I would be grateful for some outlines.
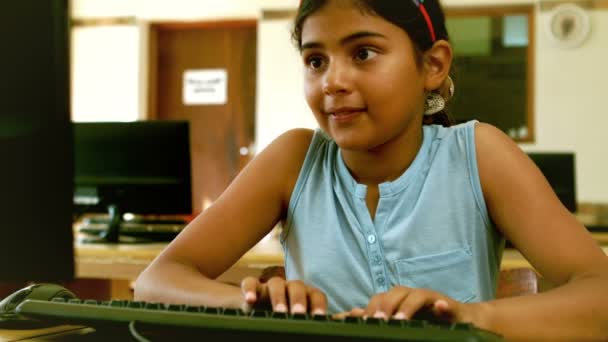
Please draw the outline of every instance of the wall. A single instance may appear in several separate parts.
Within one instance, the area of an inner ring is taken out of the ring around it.
[[[284,9],[297,7],[298,0],[109,0],[71,0],[72,17],[85,22],[102,18],[121,18],[134,23],[125,25],[76,25],[72,31],[72,114],[74,121],[131,121],[145,118],[147,110],[147,72],[147,35],[149,22],[168,20],[196,21],[247,18],[260,18],[261,8]]]
[[[592,34],[582,47],[571,50],[561,50],[551,45],[543,27],[548,15],[537,6],[536,49],[536,97],[535,110],[536,143],[521,145],[524,150],[545,151],[567,150],[577,152],[577,166],[578,200],[584,202],[608,202],[608,162],[604,146],[608,145],[605,131],[608,126],[608,111],[604,105],[608,67],[605,62],[608,58],[608,8],[591,10]],[[73,0],[73,16],[79,18],[106,16],[132,16],[137,18],[140,40],[136,45],[127,34],[97,48],[100,50],[112,50],[129,61],[136,55],[139,64],[121,63],[113,67],[122,70],[114,75],[107,75],[109,83],[124,86],[120,93],[138,94],[137,98],[130,96],[122,105],[125,118],[145,118],[145,105],[146,59],[145,27],[147,21],[172,20],[215,20],[227,18],[261,18],[262,10],[295,8],[299,0],[225,0],[221,1],[177,0]],[[257,145],[258,151],[283,131],[292,127],[316,127],[303,99],[299,58],[289,40],[289,22],[285,20],[261,20],[258,28]],[[496,5],[520,3],[538,3],[532,0],[443,0],[445,6]],[[104,100],[121,103],[115,93],[116,99],[108,95]],[[90,62],[89,68],[95,68],[95,63]],[[114,112],[120,112],[121,108],[114,108]],[[74,96],[80,96],[77,89]],[[105,82],[99,78],[96,82]]]
[[[608,90],[608,32],[608,8],[591,12],[592,28],[590,37],[581,47],[570,50],[561,49],[554,47],[541,27],[537,27],[536,100],[535,108],[536,118],[536,144],[522,145],[525,150],[543,151],[550,150],[568,150],[576,152],[578,196],[579,201],[590,202],[608,202],[608,154],[605,149],[608,145],[608,110],[606,104],[606,94]],[[541,13],[539,22],[543,25],[547,18],[548,13]]]

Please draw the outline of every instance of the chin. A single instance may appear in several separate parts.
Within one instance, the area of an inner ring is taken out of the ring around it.
[[[373,144],[367,139],[366,139],[359,134],[345,134],[343,131],[339,134],[335,134],[329,133],[332,138],[341,149],[350,150],[362,150],[360,151],[368,150],[373,148]]]

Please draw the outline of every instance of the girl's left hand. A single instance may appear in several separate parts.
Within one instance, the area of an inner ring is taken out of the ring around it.
[[[349,316],[366,317],[371,317],[388,320],[389,319],[399,319],[403,320],[418,319],[430,319],[447,322],[473,322],[472,317],[475,311],[473,304],[465,304],[454,300],[438,292],[427,289],[410,288],[405,286],[396,286],[387,292],[376,294],[370,300],[366,308],[355,308],[348,312],[338,313],[333,317],[339,319]]]

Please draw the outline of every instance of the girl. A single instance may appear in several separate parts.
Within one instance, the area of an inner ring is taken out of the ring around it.
[[[284,133],[246,167],[214,205],[196,218],[137,279],[135,297],[141,300],[243,308],[269,301],[275,311],[326,313],[407,319],[422,310],[449,321],[469,322],[514,340],[594,340],[608,339],[608,259],[586,231],[561,204],[538,169],[509,137],[490,125],[472,122],[450,127],[442,106],[454,89],[448,76],[453,54],[438,0],[304,0],[299,8],[293,33],[305,68],[305,97],[321,129],[316,131],[297,129]],[[284,248],[286,280],[276,277],[263,284],[253,277],[243,280],[241,289],[214,281],[279,222],[283,221],[282,243]],[[558,287],[537,295],[494,300],[504,237],[508,238],[542,275]]]

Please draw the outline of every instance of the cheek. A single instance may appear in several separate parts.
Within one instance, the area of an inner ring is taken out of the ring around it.
[[[420,76],[414,68],[395,68],[390,71],[379,73],[365,83],[365,88],[367,89],[368,101],[373,102],[377,105],[388,108],[399,107],[403,110],[412,110],[408,107],[416,106],[416,104],[424,99],[424,85]]]
[[[316,113],[319,109],[322,104],[322,98],[320,90],[317,84],[313,81],[307,79],[304,82],[304,93],[306,101],[311,109]]]

